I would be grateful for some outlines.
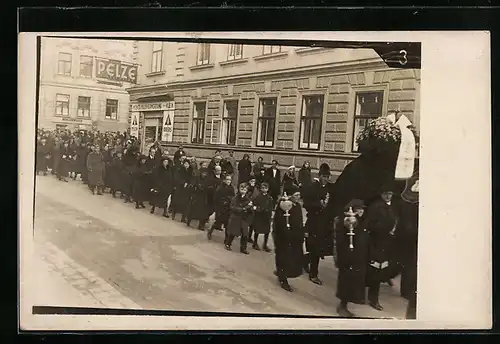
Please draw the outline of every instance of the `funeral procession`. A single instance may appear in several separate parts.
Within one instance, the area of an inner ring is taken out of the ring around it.
[[[35,160],[35,208],[34,237],[37,255],[38,284],[47,292],[41,293],[36,305],[188,311],[376,318],[417,319],[417,269],[419,161],[420,65],[404,54],[387,59],[387,52],[402,49],[386,45],[334,47],[178,42],[155,40],[124,40],[44,37],[41,41]]]

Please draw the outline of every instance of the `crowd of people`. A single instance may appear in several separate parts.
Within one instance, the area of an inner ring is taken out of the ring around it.
[[[368,286],[368,304],[379,311],[383,309],[379,301],[380,283],[391,283],[393,278],[404,272],[405,263],[412,259],[401,260],[401,250],[394,249],[409,236],[396,234],[414,231],[413,227],[408,229],[408,221],[400,221],[401,207],[395,205],[393,185],[387,184],[377,191],[377,200],[366,206],[363,200],[353,199],[340,212],[332,210],[330,198],[335,196],[335,183],[330,182],[331,168],[326,164],[321,165],[317,177],[313,177],[310,164],[306,161],[298,172],[295,166],[288,167],[282,177],[278,161],[273,160],[267,168],[261,156],[254,163],[246,153],[238,162],[231,151],[217,151],[209,161],[201,161],[189,156],[181,145],[172,155],[158,142],[150,147],[147,155],[140,154],[138,140],[123,133],[76,131],[51,131],[39,130],[36,154],[36,174],[54,174],[61,182],[67,182],[69,178],[81,180],[94,195],[102,195],[106,192],[126,203],[133,202],[136,209],[143,209],[148,204],[153,215],[159,207],[164,218],[178,219],[188,226],[197,221],[197,230],[205,231],[208,240],[212,239],[214,231],[224,231],[224,247],[231,252],[234,240],[239,237],[239,252],[249,255],[248,244],[255,250],[272,252],[268,238],[272,234],[276,265],[275,273],[283,290],[294,291],[287,280],[308,273],[310,281],[318,285],[323,284],[318,275],[320,260],[333,255],[339,272],[337,295],[340,301],[337,311],[341,316],[352,317],[347,303],[365,303],[365,290]],[[351,209],[356,220],[354,231],[343,219]],[[216,220],[207,228],[212,214]],[[304,221],[302,207],[306,210],[306,221]],[[413,300],[413,293],[408,299]]]

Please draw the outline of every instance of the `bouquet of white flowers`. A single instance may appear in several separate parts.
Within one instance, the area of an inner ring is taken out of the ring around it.
[[[381,117],[369,121],[365,128],[360,132],[356,139],[360,152],[382,152],[390,150],[397,150],[401,142],[401,133],[400,128],[385,117]]]

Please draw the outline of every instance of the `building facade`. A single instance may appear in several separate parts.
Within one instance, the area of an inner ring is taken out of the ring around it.
[[[136,42],[128,41],[93,39],[48,38],[41,38],[40,82],[38,108],[38,128],[51,129],[61,128],[74,129],[91,129],[103,131],[126,131],[129,127],[129,95],[126,90],[133,84],[108,77],[104,75],[109,70],[111,75],[122,73],[109,67],[107,61],[120,61],[132,66],[136,63],[138,48]]]
[[[339,174],[347,164],[358,155],[355,138],[369,120],[398,110],[419,127],[420,70],[389,68],[373,49],[306,48],[302,47],[151,42],[139,42],[139,62],[141,66],[137,86],[129,89],[132,113],[138,121],[139,136],[145,146],[162,138],[162,130],[173,131],[167,140],[163,140],[164,145],[174,150],[181,142],[189,154],[202,158],[211,158],[217,149],[233,149],[237,158],[247,153],[254,161],[261,155],[267,164],[276,159],[283,166],[300,166],[307,160],[316,170],[322,162],[328,162],[335,174]],[[173,109],[168,119],[170,127],[164,124],[167,106]]]

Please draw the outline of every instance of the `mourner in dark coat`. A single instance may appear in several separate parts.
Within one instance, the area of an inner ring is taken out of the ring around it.
[[[189,188],[191,181],[193,177],[193,173],[192,169],[188,160],[184,160],[183,163],[174,170],[174,192],[172,196],[171,207],[172,213],[172,217],[174,220],[177,213],[181,213],[182,217],[181,221],[185,223],[188,208],[188,204],[190,195],[189,192]]]
[[[305,257],[305,270],[309,272],[309,278],[313,283],[321,285],[322,283],[318,276],[318,269],[320,258],[327,256],[333,256],[333,219],[329,212],[328,205],[331,195],[331,183],[329,183],[330,171],[329,165],[325,163],[320,166],[319,173],[319,180],[313,182],[303,196],[304,206],[307,211],[307,215],[306,230],[307,234],[306,241],[306,248],[308,253]]]
[[[37,145],[36,158],[36,172],[37,174],[41,172],[45,175],[47,174],[47,169],[49,165],[51,152],[51,148],[48,144],[46,139],[42,138],[38,143]]]
[[[64,142],[58,154],[59,158],[59,161],[57,167],[57,173],[59,180],[61,180],[67,182],[67,178],[70,171],[73,160],[73,154],[74,154],[70,147],[68,142]]]
[[[252,247],[257,250],[261,250],[258,244],[259,233],[264,235],[263,250],[267,252],[271,252],[268,246],[268,242],[271,224],[272,213],[273,209],[273,201],[272,197],[268,193],[269,189],[269,185],[264,182],[260,187],[260,193],[255,197],[253,201],[255,206],[255,210],[252,222],[252,228],[254,233],[253,238],[253,243]]]
[[[238,183],[247,182],[249,181],[252,170],[252,166],[249,155],[248,154],[244,154],[243,158],[239,161],[238,166],[238,173],[239,171],[238,179]]]
[[[261,173],[260,171],[264,169],[265,171],[264,162],[263,164],[263,159],[262,157],[258,157],[257,161],[253,164],[252,168],[252,172],[256,177]]]
[[[181,144],[178,148],[178,149],[174,154],[173,161],[174,159],[174,165],[180,164],[183,157],[186,157],[186,154],[182,145]]]
[[[87,164],[86,166],[88,156],[93,150],[93,146],[89,143],[85,143],[85,147],[81,150],[82,155],[81,157],[82,161],[81,162],[83,167],[82,176],[81,176],[83,184],[88,184],[88,173]]]
[[[393,185],[388,183],[381,188],[380,195],[380,199],[372,203],[367,209],[366,226],[369,232],[370,239],[367,276],[368,294],[369,305],[378,310],[384,309],[379,302],[379,297],[380,283],[388,280],[391,273],[391,269],[390,260],[391,262],[395,241],[394,234],[398,222],[397,215],[397,211],[393,203]]]
[[[156,168],[153,172],[152,179],[152,190],[151,201],[152,207],[150,212],[154,213],[156,207],[163,208],[163,216],[168,218],[167,208],[168,198],[170,197],[173,187],[173,169],[172,165],[170,161],[167,157],[163,157],[161,165]]]
[[[266,170],[265,175],[265,180],[269,185],[270,188],[269,193],[270,195],[273,199],[275,205],[277,202],[278,198],[280,194],[281,180],[281,175],[280,171],[277,166],[279,166],[278,161],[274,160],[273,159],[272,166]]]
[[[230,206],[231,202],[235,195],[235,191],[231,183],[231,175],[226,175],[222,184],[219,185],[215,192],[214,197],[215,217],[215,221],[214,223],[207,233],[207,238],[211,241],[213,230],[221,230],[223,225],[227,233],[228,224],[230,213]]]
[[[52,146],[51,147],[51,152],[52,162],[51,160],[52,165],[51,166],[52,170],[52,174],[58,176],[58,169],[59,161],[61,160],[60,149],[61,151],[62,141],[58,138],[56,137]]]
[[[111,181],[110,176],[108,173],[113,157],[111,149],[109,145],[105,143],[102,154],[105,167],[104,172],[104,185],[106,188],[110,188]]]
[[[83,141],[81,141],[77,148],[75,152],[76,157],[75,170],[76,174],[80,174],[82,181],[83,181],[85,176],[85,181],[87,178],[86,159],[88,155],[89,151],[87,144]]]
[[[116,198],[116,191],[120,191],[121,185],[122,171],[124,167],[122,159],[122,152],[118,151],[114,154],[112,160],[107,170],[107,174],[109,178],[109,183],[110,191],[113,197]]]
[[[247,184],[248,186],[247,197],[249,197],[253,202],[260,193],[260,191],[256,184],[256,178],[251,174],[250,178]],[[252,215],[249,219],[249,231],[247,239],[248,243],[254,243],[253,238],[253,224],[254,214],[252,214]]]
[[[199,171],[199,175],[192,184],[191,190],[191,195],[189,211],[187,215],[187,221],[186,223],[189,227],[192,220],[198,220],[198,230],[204,230],[209,217],[212,212],[213,199],[210,198],[213,197],[212,187],[213,189],[213,181],[209,176],[209,172],[208,168],[202,167]]]
[[[284,193],[290,194],[290,192],[294,190],[298,187],[299,187],[299,183],[296,178],[295,173],[295,166],[290,166],[285,174],[284,174],[282,182],[283,190]]]
[[[215,203],[214,201],[215,193],[219,186],[223,183],[224,179],[224,175],[222,173],[222,169],[220,165],[217,165],[213,171],[209,171],[209,175],[211,186],[209,194],[209,195],[210,217],[215,211]]]
[[[96,145],[93,152],[88,155],[87,160],[88,180],[89,186],[95,195],[96,190],[98,195],[102,195],[102,190],[104,186],[104,182],[105,164],[102,155],[100,151],[100,146]]]
[[[139,159],[139,163],[137,169],[133,173],[133,179],[132,196],[134,200],[136,205],[136,209],[145,208],[144,201],[148,200],[150,196],[151,184],[151,178],[152,172],[147,164],[146,165],[147,157],[142,155]]]
[[[340,302],[337,311],[340,316],[345,317],[352,317],[353,315],[348,309],[348,303],[365,304],[366,292],[366,274],[368,255],[369,235],[364,222],[364,217],[365,206],[363,200],[353,200],[344,208],[346,216],[349,210],[353,211],[356,221],[353,225],[352,246],[351,245],[351,237],[348,225],[345,221],[351,219],[340,216],[335,219],[336,245],[338,274],[336,295]]]
[[[125,203],[128,203],[132,201],[132,197],[133,191],[132,192],[133,180],[133,174],[137,168],[137,159],[136,150],[131,148],[126,148],[123,155],[122,160],[123,166],[120,183],[121,186],[119,190],[121,193],[125,195]]]
[[[289,226],[288,228],[285,212],[281,207],[282,200],[278,202],[273,221],[273,232],[272,232],[275,249],[275,257],[276,269],[275,273],[282,288],[288,291],[294,291],[288,282],[288,278],[295,278],[302,275],[303,269],[302,258],[303,260],[303,249],[304,233],[302,208],[298,202],[300,198],[300,192],[297,190],[291,192],[290,200],[292,204],[288,212],[289,213],[288,220]]]
[[[211,172],[214,172],[217,166],[221,168],[221,172],[222,170],[222,164],[221,166],[222,159],[219,155],[215,155],[210,162],[209,166],[208,167]]]
[[[306,190],[312,183],[313,179],[312,178],[312,176],[310,164],[308,161],[304,162],[304,163],[299,171],[298,175],[298,179],[299,185],[302,191]]]
[[[238,192],[231,202],[230,207],[230,215],[227,230],[227,237],[225,241],[225,248],[230,251],[232,243],[235,237],[240,237],[240,252],[248,255],[247,245],[249,230],[249,222],[253,214],[254,207],[253,203],[248,194],[248,188],[247,183],[241,183],[238,188]]]
[[[264,167],[256,174],[255,175],[256,180],[256,184],[260,189],[260,187],[265,181],[269,188],[269,183],[266,182],[266,178],[265,173],[266,171]]]

